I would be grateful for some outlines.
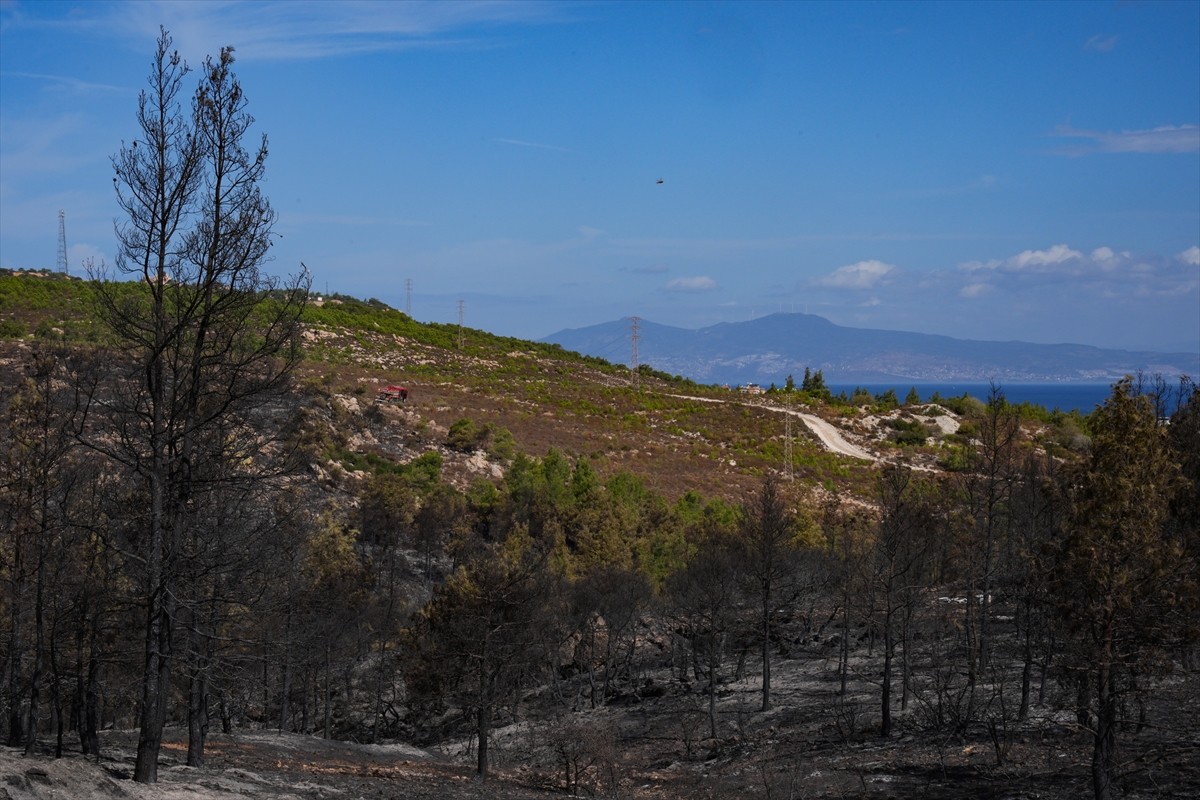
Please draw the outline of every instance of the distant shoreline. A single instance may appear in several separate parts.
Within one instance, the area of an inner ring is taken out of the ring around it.
[[[1058,409],[1065,412],[1077,411],[1083,414],[1091,413],[1111,395],[1112,382],[1102,383],[996,383],[1009,402],[1017,404],[1025,402],[1044,407],[1048,410]],[[960,397],[965,393],[985,402],[990,393],[990,384],[965,382],[937,383],[912,383],[888,382],[884,383],[862,383],[858,384],[832,383],[828,387],[834,395],[844,392],[850,396],[857,387],[865,389],[874,395],[883,393],[890,389],[894,390],[898,399],[903,401],[910,389],[916,389],[923,402],[927,402],[936,391],[943,398]]]

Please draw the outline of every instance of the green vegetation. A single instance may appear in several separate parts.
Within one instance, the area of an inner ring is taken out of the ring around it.
[[[890,440],[901,446],[920,446],[926,443],[928,436],[928,432],[922,423],[916,420],[899,417],[888,420],[887,425],[894,432],[888,436]]]

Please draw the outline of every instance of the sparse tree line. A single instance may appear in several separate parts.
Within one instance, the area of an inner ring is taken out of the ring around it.
[[[96,270],[97,315],[111,333],[112,347],[32,348],[20,383],[0,393],[0,705],[8,745],[98,754],[104,727],[138,728],[137,781],[153,783],[166,725],[187,727],[189,764],[202,766],[209,727],[256,727],[362,739],[473,737],[478,773],[488,775],[492,730],[537,708],[565,788],[611,784],[619,757],[611,730],[578,722],[590,710],[672,692],[702,698],[701,716],[680,721],[685,748],[725,735],[717,700],[721,686],[756,675],[763,713],[775,706],[773,668],[797,652],[824,652],[837,682],[828,699],[830,726],[846,738],[892,735],[901,723],[962,735],[985,731],[1001,764],[1021,724],[1039,707],[1069,708],[1094,741],[1093,784],[1098,799],[1115,796],[1118,734],[1155,725],[1138,700],[1166,672],[1194,669],[1200,606],[1200,392],[1185,379],[1174,414],[1165,414],[1165,385],[1122,381],[1089,420],[1090,445],[1080,457],[1053,459],[1022,435],[1020,415],[997,389],[972,422],[975,435],[961,468],[946,476],[893,464],[879,468],[870,499],[804,494],[770,476],[738,504],[687,494],[672,502],[631,474],[602,477],[586,458],[523,456],[495,429],[456,424],[446,444],[456,449],[490,446],[509,460],[504,478],[459,491],[440,478],[436,459],[360,472],[328,486],[329,443],[318,416],[290,391],[306,277],[278,284],[260,273],[274,216],[259,189],[267,141],[253,142],[231,51],[205,63],[188,109],[183,102],[184,67],[164,31],[138,114],[139,135],[113,159],[118,196],[125,212],[116,267],[136,288]],[[805,377],[806,392],[824,388],[820,372]]]

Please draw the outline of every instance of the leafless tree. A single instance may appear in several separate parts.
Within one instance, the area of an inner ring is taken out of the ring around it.
[[[771,710],[771,673],[772,623],[779,602],[793,587],[798,568],[797,516],[789,509],[780,493],[777,480],[769,474],[752,498],[743,505],[743,516],[739,542],[745,576],[750,586],[759,615],[762,667],[761,711]]]
[[[688,565],[668,579],[667,592],[675,625],[690,644],[695,672],[706,680],[710,737],[716,738],[716,694],[730,634],[738,620],[737,602],[740,578],[737,568],[736,550],[733,542],[711,539],[704,543]]]
[[[411,693],[440,697],[455,696],[472,715],[477,742],[477,776],[486,781],[490,768],[489,741],[496,714],[515,693],[527,677],[549,667],[550,656],[564,640],[561,583],[547,567],[548,552],[534,545],[520,525],[501,543],[480,549],[439,587],[409,629],[407,677]]]
[[[968,686],[966,718],[971,719],[976,701],[976,688],[980,680],[980,673],[987,670],[990,662],[992,606],[1001,557],[1009,541],[1012,519],[1011,501],[1016,469],[1016,451],[1020,430],[1020,422],[1015,408],[1008,404],[1002,389],[992,383],[987,401],[978,417],[974,447],[969,451],[965,470],[961,475],[961,492],[965,511],[963,565],[965,570],[963,592],[963,629],[965,640],[965,664]]]
[[[71,507],[82,490],[81,467],[74,455],[74,412],[65,353],[39,348],[29,355],[25,377],[10,395],[0,399],[0,436],[6,444],[0,459],[0,520],[4,520],[0,549],[5,555],[0,563],[9,591],[4,599],[9,621],[9,645],[7,655],[10,745],[24,744],[27,753],[34,752],[48,689],[54,704],[61,698],[49,673],[58,671],[54,658],[60,645],[53,634],[62,630],[53,624],[59,613],[64,588],[60,569],[71,546]]]
[[[881,691],[881,735],[889,736],[891,732],[894,663],[902,619],[917,600],[917,591],[921,586],[921,572],[928,548],[929,515],[920,487],[914,479],[912,470],[905,465],[889,465],[883,469],[877,482],[881,515],[876,533],[871,578],[877,601],[876,611],[883,640],[883,661]]]
[[[248,414],[255,402],[283,387],[299,354],[295,323],[307,297],[308,279],[303,275],[281,284],[260,272],[270,245],[274,213],[259,188],[267,154],[266,138],[254,145],[247,138],[253,119],[246,111],[246,98],[232,70],[233,49],[223,48],[217,60],[207,59],[188,115],[180,107],[187,69],[164,29],[159,38],[149,82],[138,103],[138,136],[113,157],[116,196],[125,218],[117,223],[117,273],[137,279],[134,284],[114,282],[103,268],[93,271],[101,315],[116,344],[111,360],[118,375],[90,399],[86,444],[111,458],[140,482],[147,510],[129,562],[136,565],[145,618],[139,746],[134,778],[143,783],[155,783],[174,655],[180,549],[194,523],[197,498],[213,488],[200,468],[204,459],[222,459],[236,468],[234,477],[222,472],[221,481],[259,479],[268,448],[260,441],[254,459],[244,459],[247,436],[221,437],[214,434],[242,425],[252,432]]]

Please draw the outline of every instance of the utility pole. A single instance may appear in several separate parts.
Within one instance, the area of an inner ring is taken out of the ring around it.
[[[462,350],[464,345],[464,317],[465,301],[461,299],[457,301],[458,317],[458,330],[457,345],[459,350]]]
[[[412,313],[412,278],[407,278],[405,282],[405,312],[411,319]]]
[[[69,275],[69,267],[67,259],[67,252],[65,232],[65,210],[60,209],[58,216],[59,225],[58,240],[57,267],[58,271]]]
[[[794,481],[793,466],[793,448],[792,425],[792,416],[789,398],[785,407],[785,429],[784,450],[785,474],[788,481]]]
[[[630,317],[631,329],[630,335],[631,339],[631,383],[635,388],[639,386],[639,363],[638,356],[639,326],[640,318],[637,316]]]

